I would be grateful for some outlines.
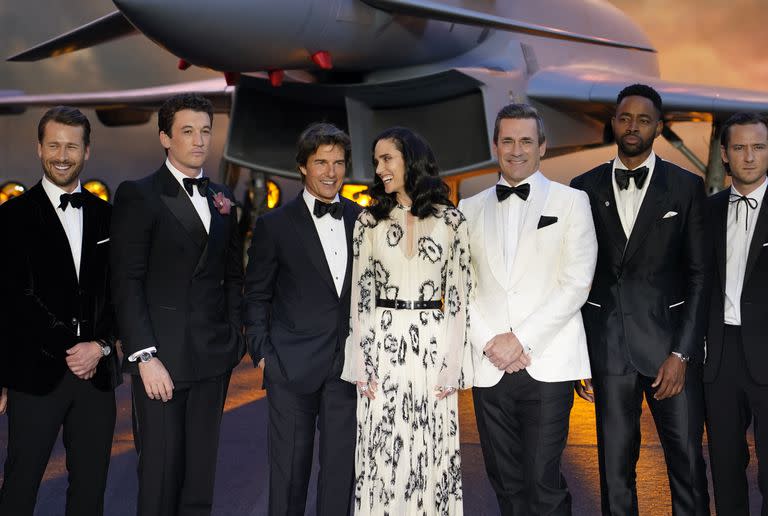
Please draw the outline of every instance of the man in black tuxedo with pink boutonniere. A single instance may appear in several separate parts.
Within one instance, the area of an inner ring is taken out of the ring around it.
[[[198,515],[211,513],[220,423],[231,371],[244,354],[241,315],[242,277],[242,242],[230,191],[204,177],[201,169],[210,149],[213,109],[208,99],[186,93],[166,100],[158,114],[160,141],[168,155],[161,169],[141,180],[123,182],[116,192],[112,231],[113,286],[120,335],[125,352],[124,371],[131,374],[137,447],[139,454],[139,515]]]

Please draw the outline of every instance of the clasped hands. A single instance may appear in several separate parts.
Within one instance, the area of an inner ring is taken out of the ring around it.
[[[526,368],[531,364],[531,356],[525,352],[522,345],[514,333],[510,332],[499,334],[493,337],[484,347],[483,353],[495,367],[508,373],[513,373]]]
[[[66,350],[67,355],[66,360],[67,365],[73,374],[79,378],[85,380],[92,378],[95,374],[99,362],[103,355],[101,344],[95,341],[88,341],[86,342],[81,342]]]

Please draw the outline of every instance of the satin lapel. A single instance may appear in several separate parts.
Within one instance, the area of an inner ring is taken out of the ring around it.
[[[306,252],[310,261],[316,269],[321,277],[332,291],[334,295],[338,295],[336,289],[314,222],[301,193],[288,207],[290,216],[294,225],[296,233]]]
[[[746,284],[754,267],[758,257],[762,250],[762,246],[768,237],[768,209],[766,208],[768,199],[763,199],[753,235],[751,241],[745,270],[744,283]]]
[[[159,172],[162,185],[162,190],[160,197],[163,202],[183,227],[194,243],[201,249],[205,246],[208,236],[202,222],[193,205],[189,197],[178,182],[164,165]]]
[[[347,250],[347,263],[345,271],[345,276],[340,297],[344,297],[351,287],[352,265],[353,256],[352,255],[352,238],[357,215],[353,209],[352,203],[346,202],[342,199],[342,204],[344,208],[343,213],[343,218],[345,227]]]
[[[619,256],[624,253],[627,243],[627,238],[621,223],[617,208],[615,196],[613,189],[613,181],[612,176],[613,160],[604,165],[600,173],[595,186],[594,192],[596,204],[594,207],[607,231],[611,240],[616,246],[619,252]]]
[[[52,250],[51,255],[56,257],[56,261],[61,260],[62,273],[69,275],[73,285],[78,286],[78,278],[68,238],[61,221],[40,182],[25,195],[30,195],[32,201],[36,204],[39,216],[39,240],[44,242],[47,249]]]
[[[216,256],[220,251],[221,246],[225,245],[226,225],[226,220],[214,205],[213,196],[217,193],[211,189],[208,194],[207,199],[211,217],[209,232],[195,270],[195,275],[206,268],[209,256]]]
[[[719,275],[721,292],[725,292],[726,257],[727,237],[727,231],[728,195],[723,195],[722,199],[718,199],[717,203],[713,209],[715,215],[714,226],[712,229],[714,235],[716,267]]]
[[[498,218],[498,211],[497,209],[498,203],[493,187],[488,192],[483,205],[484,219],[483,230],[484,228],[485,249],[489,268],[499,284],[506,288],[508,284],[509,278],[505,265],[502,248],[503,242],[501,230],[502,226]]]
[[[537,237],[536,233],[539,219],[542,213],[547,200],[550,188],[550,181],[544,176],[539,173],[531,185],[531,193],[528,201],[530,204],[526,211],[524,224],[519,237],[517,248],[512,269],[510,275],[510,280],[509,285],[513,285],[520,280],[526,271],[530,269],[528,265],[531,259],[535,257],[537,249]]]
[[[647,236],[650,229],[663,215],[662,211],[668,207],[667,199],[668,195],[666,173],[667,175],[666,163],[657,157],[653,172],[648,189],[638,212],[624,255],[624,262],[629,261],[644,241]]]

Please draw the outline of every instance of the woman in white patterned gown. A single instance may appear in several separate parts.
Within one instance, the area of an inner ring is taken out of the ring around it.
[[[470,352],[467,338],[469,293],[471,288],[469,244],[466,220],[448,199],[448,187],[438,176],[438,168],[430,147],[421,137],[406,128],[391,128],[374,139],[373,162],[377,175],[372,189],[373,205],[358,217],[353,238],[351,333],[346,344],[343,379],[358,384],[355,514],[406,515],[463,515],[459,432],[456,389],[469,387],[472,377]]]

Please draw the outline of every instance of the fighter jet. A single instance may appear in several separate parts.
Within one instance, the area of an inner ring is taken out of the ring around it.
[[[61,95],[9,95],[0,97],[0,113],[17,112],[25,107],[66,103],[94,108],[105,125],[145,123],[167,95],[182,91],[198,91],[214,100],[219,111],[231,115],[224,158],[230,163],[266,174],[298,178],[292,161],[296,135],[309,123],[322,118],[348,130],[354,144],[351,181],[364,184],[372,181],[368,146],[376,133],[394,124],[415,128],[433,144],[444,175],[454,176],[495,166],[492,151],[493,122],[498,108],[511,101],[529,102],[538,108],[547,122],[548,156],[609,144],[613,138],[608,122],[618,90],[634,81],[653,85],[665,99],[666,138],[699,164],[711,191],[723,187],[717,137],[717,124],[735,110],[768,111],[768,93],[670,82],[660,78],[657,53],[645,34],[622,12],[604,0],[281,0],[114,0],[117,11],[9,58],[18,62],[50,58],[124,37],[143,35],[179,58],[179,67],[199,66],[222,72],[222,79],[139,90]],[[712,121],[713,127],[709,166],[696,159],[669,127],[679,121]]]

